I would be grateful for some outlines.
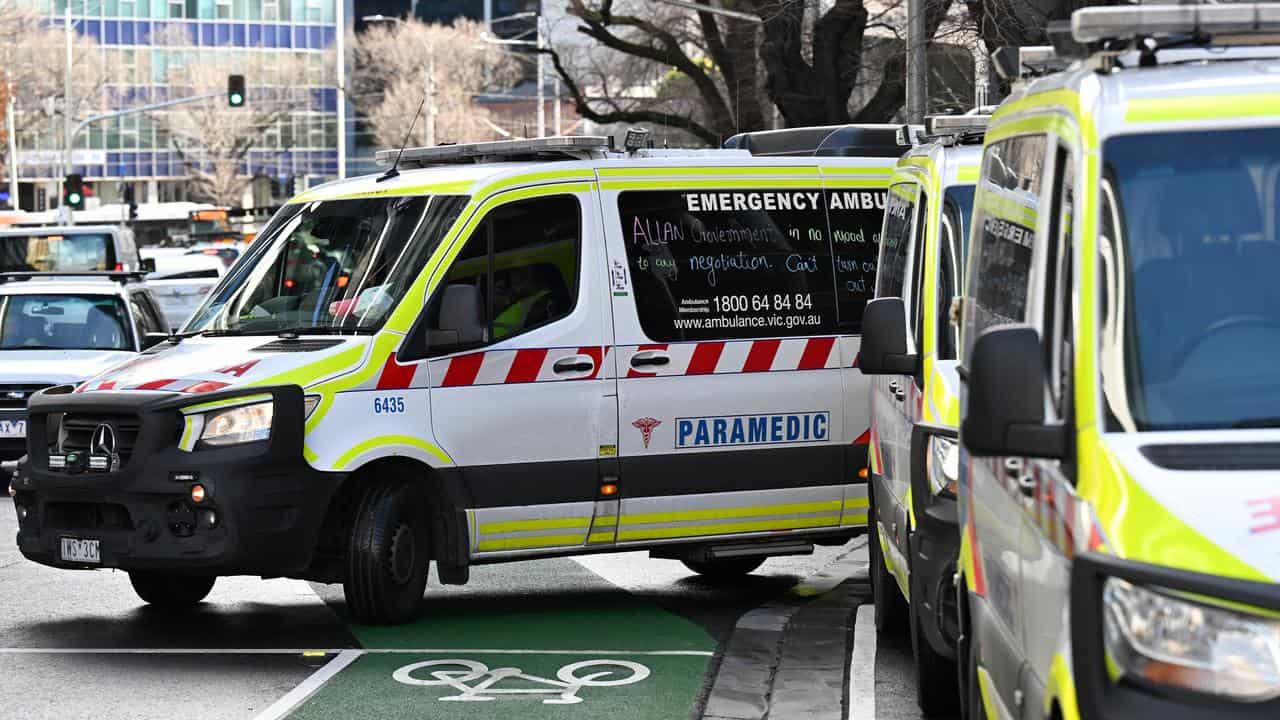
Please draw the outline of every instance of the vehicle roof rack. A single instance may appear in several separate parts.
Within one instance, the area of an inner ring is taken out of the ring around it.
[[[412,148],[406,148],[399,160],[400,166],[408,168],[422,168],[436,165],[461,164],[523,160],[569,160],[600,159],[614,153],[612,137],[602,136],[555,136],[551,137]],[[374,158],[378,165],[386,167],[396,162],[398,149],[377,151]]]
[[[923,128],[917,125],[889,124],[847,124],[738,133],[724,141],[722,148],[747,150],[756,156],[842,156],[899,157],[909,148],[919,143]]]
[[[925,116],[925,137],[938,140],[947,144],[968,144],[981,143],[991,119],[991,114],[971,112],[963,115],[941,115]]]
[[[55,280],[67,278],[81,278],[108,279],[115,282],[125,283],[145,279],[147,273],[143,271],[69,271],[65,272],[55,271],[48,272],[32,271],[9,271],[0,273],[0,283],[35,280]]]

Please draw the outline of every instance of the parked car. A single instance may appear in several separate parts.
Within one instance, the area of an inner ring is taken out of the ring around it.
[[[139,254],[132,231],[120,226],[97,225],[25,227],[0,230],[0,272],[40,272],[147,271],[151,268]]]
[[[26,404],[29,396],[41,389],[62,384],[78,383],[131,357],[165,336],[161,315],[139,273],[85,273],[69,275],[22,273],[0,273],[0,460],[13,460],[26,453]]]
[[[147,276],[147,284],[160,305],[166,329],[176,329],[181,326],[218,282],[227,267],[218,255],[185,252],[181,254],[160,254],[152,256],[156,264],[156,270]],[[151,255],[150,249],[145,249],[144,254]]]

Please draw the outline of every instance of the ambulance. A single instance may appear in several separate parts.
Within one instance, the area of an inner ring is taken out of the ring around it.
[[[866,529],[867,383],[856,369],[863,309],[874,288],[879,231],[893,159],[882,157],[754,157],[746,150],[657,150],[634,138],[619,150],[605,137],[564,137],[390,151],[380,156],[388,171],[307,190],[279,212],[172,341],[82,385],[49,389],[30,400],[29,462],[11,487],[24,512],[17,543],[26,558],[60,568],[121,568],[144,601],[177,607],[198,602],[221,575],[283,576],[343,584],[349,609],[359,622],[405,622],[418,610],[432,559],[444,584],[464,583],[473,564],[643,548],[715,578],[750,573],[768,556],[811,552],[815,543],[839,544]]]
[[[917,674],[917,701],[926,716],[955,711],[957,691],[954,658],[956,638],[955,561],[959,540],[956,501],[959,416],[957,362],[960,329],[951,316],[952,300],[959,295],[983,135],[990,115],[974,114],[926,118],[927,143],[911,149],[899,161],[891,181],[881,238],[875,298],[866,307],[858,368],[871,380],[870,494],[871,510],[869,517],[871,575],[877,628],[882,631],[909,630]]]
[[[1280,4],[1148,5],[1081,9],[1071,17],[1071,37],[1054,38],[1060,51],[1077,57],[1069,69],[1031,82],[1000,105],[987,132],[975,203],[962,308],[960,468],[960,674],[967,716],[992,718],[1280,718],[1280,364],[1280,299],[1275,278],[1280,264],[1280,47]]]

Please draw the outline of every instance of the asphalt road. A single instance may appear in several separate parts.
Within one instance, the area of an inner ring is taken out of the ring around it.
[[[823,596],[807,609],[811,594],[830,590],[821,577],[865,554],[858,540],[842,548],[819,548],[814,555],[772,559],[754,574],[730,585],[714,584],[687,571],[681,564],[631,553],[476,567],[468,586],[442,587],[432,581],[420,620],[405,626],[381,629],[348,624],[340,587],[285,580],[222,578],[207,601],[191,612],[175,615],[158,612],[136,599],[125,573],[57,571],[25,561],[11,542],[17,525],[10,502],[0,503],[0,656],[0,717],[67,720],[78,718],[275,718],[286,705],[292,718],[406,717],[491,718],[517,716],[531,718],[700,718],[722,670],[736,664],[734,630],[768,608],[792,607],[812,634]],[[882,638],[874,663],[876,718],[917,719],[909,649],[904,642]],[[815,690],[839,695],[822,699],[835,709],[848,706],[848,676],[843,686]],[[843,584],[845,609],[865,599],[863,585]],[[313,675],[322,667],[337,673],[322,683]],[[794,715],[780,707],[768,714],[768,720]],[[849,632],[847,627],[832,627],[832,635]]]

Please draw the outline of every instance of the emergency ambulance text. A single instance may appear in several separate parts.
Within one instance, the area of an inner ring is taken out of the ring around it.
[[[677,449],[685,448],[815,442],[823,442],[828,440],[830,413],[826,411],[801,413],[677,418],[675,445]]]

